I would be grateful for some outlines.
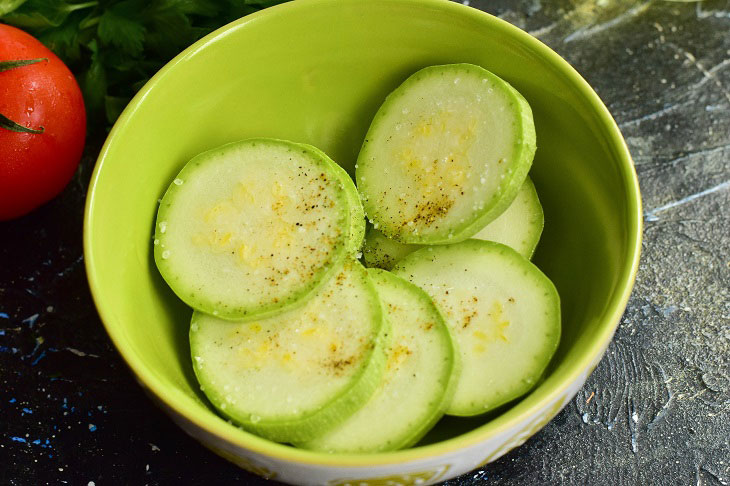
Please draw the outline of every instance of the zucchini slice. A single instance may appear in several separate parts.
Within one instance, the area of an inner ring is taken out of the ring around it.
[[[329,278],[345,257],[349,239],[350,213],[347,193],[338,174],[318,152],[290,142],[270,139],[251,139],[229,144],[201,154],[190,160],[176,177],[161,200],[157,218],[154,245],[155,262],[165,281],[184,302],[196,309],[226,319],[248,319],[261,318],[301,305]]]
[[[452,401],[446,412],[450,415],[469,416],[487,412],[524,394],[532,388],[545,369],[557,347],[561,331],[559,296],[552,282],[533,264],[509,247],[498,243],[472,239],[452,245],[426,247],[407,256],[397,264],[393,271],[397,275],[419,286],[432,297],[445,319],[460,355],[462,366]]]
[[[471,238],[498,242],[509,246],[528,259],[532,257],[540,238],[544,225],[544,214],[534,185],[528,176],[525,180],[512,204],[499,216]],[[381,232],[369,226],[367,231],[364,245],[362,251],[365,264],[369,267],[376,267],[390,270],[400,259],[424,246],[400,243],[387,237]]]
[[[389,237],[403,243],[432,244],[454,243],[471,237],[504,211],[514,199],[530,168],[536,147],[536,139],[532,113],[527,101],[505,81],[481,67],[469,64],[453,64],[425,68],[415,73],[387,97],[370,126],[357,160],[356,179],[367,216],[376,228]]]
[[[525,180],[515,198],[508,208],[499,216],[471,238],[497,242],[509,246],[527,259],[531,259],[539,241],[544,227],[544,213],[533,182],[528,176]]]
[[[386,236],[371,225],[367,225],[365,239],[362,250],[362,259],[366,267],[373,268],[378,268],[386,270],[391,270],[401,259],[419,249],[425,247],[421,245],[401,243]]]
[[[363,244],[366,230],[365,214],[358,191],[353,180],[344,168],[343,168],[332,159],[323,151],[311,145],[301,143],[300,145],[307,147],[320,154],[324,158],[330,162],[345,188],[350,209],[350,238],[348,246],[348,252],[358,258]]]
[[[381,379],[386,360],[387,331],[376,289],[363,266],[348,259],[322,289],[301,308],[258,321],[237,322],[225,321],[200,312],[193,313],[190,330],[190,343],[194,370],[204,392],[216,409],[242,427],[265,438],[282,442],[299,442],[309,440],[341,422],[354,412],[371,396]]]
[[[382,381],[373,395],[366,404],[340,425],[308,442],[296,445],[309,449],[331,452],[376,452],[400,449],[414,444],[438,421],[451,397],[455,353],[449,333],[441,315],[427,294],[414,285],[388,272],[378,269],[369,269],[368,272],[375,283],[387,319],[391,326],[391,338],[387,350],[387,362]]]

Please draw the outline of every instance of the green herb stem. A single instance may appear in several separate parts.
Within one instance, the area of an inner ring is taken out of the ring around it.
[[[77,4],[69,4],[64,7],[63,10],[70,13],[71,12],[88,8],[98,6],[98,1],[91,1],[89,2]]]
[[[79,30],[84,30],[88,28],[92,27],[98,24],[100,20],[100,16],[96,16],[94,17],[90,17],[83,20],[79,23]]]

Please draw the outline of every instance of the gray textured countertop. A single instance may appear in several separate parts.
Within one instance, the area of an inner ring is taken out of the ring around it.
[[[606,0],[472,0],[471,6],[493,13],[535,35],[567,59],[595,88],[617,120],[634,157],[643,195],[645,215],[643,254],[635,289],[609,352],[572,403],[523,446],[482,469],[446,483],[451,485],[542,484],[678,484],[709,485],[730,484],[730,85],[730,0],[691,2]],[[185,435],[144,396],[107,338],[96,313],[86,285],[81,244],[82,213],[86,187],[101,140],[91,141],[78,175],[60,198],[29,216],[0,226],[0,465],[0,484],[238,484],[268,484],[219,458]]]

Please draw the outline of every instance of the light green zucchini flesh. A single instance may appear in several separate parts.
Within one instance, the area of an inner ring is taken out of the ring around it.
[[[531,110],[526,100],[506,82],[483,68],[468,63],[426,67],[415,73],[387,97],[371,124],[357,160],[356,179],[368,220],[388,237],[403,243],[430,244],[454,243],[471,237],[502,213],[512,202],[530,169],[536,147],[535,129]]]
[[[348,245],[348,250],[349,254],[359,257],[365,236],[366,228],[366,224],[364,211],[359,194],[354,182],[346,170],[338,164],[323,151],[311,145],[305,144],[299,144],[309,148],[317,152],[330,162],[345,188],[350,209],[350,237]]]
[[[365,269],[357,262],[348,259],[322,289],[302,307],[267,319],[243,322],[226,321],[195,311],[191,322],[190,339],[193,368],[203,391],[217,410],[245,429],[274,441],[295,443],[309,440],[340,423],[357,410],[371,396],[381,379],[386,362],[385,351],[388,329],[375,288]]]
[[[528,176],[523,184],[514,200],[507,209],[494,220],[471,238],[493,241],[509,246],[528,259],[532,257],[540,238],[544,225],[544,214],[534,185]],[[390,270],[400,259],[424,246],[423,245],[405,244],[388,238],[381,232],[369,226],[362,251],[365,266],[381,268]]]
[[[503,213],[477,233],[471,238],[497,242],[509,246],[527,259],[531,259],[541,237],[544,226],[544,213],[533,182],[528,176],[523,184],[513,202]]]
[[[186,164],[170,185],[161,201],[157,216],[154,243],[154,258],[161,275],[177,295],[192,308],[226,319],[249,319],[260,318],[302,305],[332,274],[346,256],[349,239],[350,213],[347,193],[338,174],[319,153],[291,142],[269,139],[252,139],[229,144],[196,156]]]
[[[296,444],[304,448],[335,453],[367,453],[400,449],[414,444],[438,421],[451,398],[455,353],[449,332],[439,312],[428,295],[414,285],[385,271],[378,269],[369,269],[369,273],[374,281],[391,328],[391,339],[386,351],[387,362],[382,381],[371,398],[354,414],[338,426],[308,442]]]
[[[393,270],[395,274],[417,285],[430,295],[443,315],[460,355],[462,366],[452,401],[445,413],[452,415],[469,416],[487,412],[524,394],[532,388],[547,366],[558,345],[561,329],[559,296],[552,282],[533,264],[512,249],[499,243],[471,239],[453,245],[433,246],[420,249],[401,260]]]

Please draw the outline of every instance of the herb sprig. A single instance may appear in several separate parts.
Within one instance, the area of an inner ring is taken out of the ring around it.
[[[219,27],[248,14],[286,0],[98,0],[73,3],[62,0],[0,0],[0,21],[21,28],[35,36],[61,58],[76,75],[84,94],[90,127],[113,123],[131,98],[157,70],[183,49],[198,39]]]

